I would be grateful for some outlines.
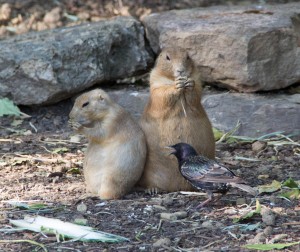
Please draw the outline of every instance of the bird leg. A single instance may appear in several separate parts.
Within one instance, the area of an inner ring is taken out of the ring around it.
[[[197,204],[196,209],[202,208],[202,207],[206,205],[213,200],[214,196],[212,192],[210,191],[205,192],[207,193],[208,199],[207,199],[198,205]]]
[[[207,191],[207,193],[208,199],[199,204],[196,208],[197,209],[201,208],[211,202],[215,202],[219,200],[222,196],[223,197],[224,194],[223,193],[221,194],[216,197],[214,197],[214,195],[211,191]]]

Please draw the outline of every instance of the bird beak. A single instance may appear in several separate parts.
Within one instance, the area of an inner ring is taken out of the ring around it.
[[[175,149],[171,146],[166,146],[163,148],[173,151],[168,154],[170,155],[175,154],[176,153]]]

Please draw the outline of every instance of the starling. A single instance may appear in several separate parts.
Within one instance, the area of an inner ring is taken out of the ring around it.
[[[207,158],[198,154],[193,147],[185,143],[179,143],[172,146],[167,147],[174,150],[171,154],[175,155],[178,161],[179,165],[179,169],[184,178],[188,180],[196,189],[201,190],[206,192],[209,198],[197,206],[198,209],[213,200],[213,193],[219,193],[224,194],[232,187],[236,187],[249,193],[255,196],[257,194],[256,190],[249,186],[244,184],[247,183],[241,178],[237,176],[231,171],[227,168],[215,161]]]

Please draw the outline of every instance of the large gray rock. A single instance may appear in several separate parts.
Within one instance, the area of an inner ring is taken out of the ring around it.
[[[0,42],[0,97],[9,97],[17,104],[27,105],[40,104],[50,104],[69,97],[76,93],[89,87],[96,83],[132,76],[146,70],[153,62],[153,57],[145,44],[144,35],[144,30],[141,24],[133,18],[127,17],[120,17],[111,20],[42,32],[23,35],[8,39]]]
[[[214,127],[226,132],[234,129],[239,121],[241,125],[239,129],[234,133],[237,135],[252,137],[257,137],[262,135],[279,131],[283,131],[287,134],[294,133],[300,133],[300,94],[289,95],[285,94],[248,94],[232,93],[206,92],[202,98],[202,102],[209,117]],[[121,105],[133,114],[135,118],[140,118],[144,107],[149,97],[149,90],[143,90],[138,91],[131,90],[122,90],[108,91],[112,98]]]
[[[239,121],[242,124],[235,134],[240,135],[254,137],[262,136],[262,135],[279,131],[283,131],[287,134],[294,133],[300,133],[300,94],[289,95],[277,94],[250,94],[228,93],[206,95],[203,99],[203,104],[214,127],[226,131],[233,129]]]
[[[203,80],[209,82],[215,82],[242,92],[252,92],[260,90],[270,90],[283,88],[300,80],[300,3],[287,4],[270,6],[256,9],[248,9],[251,7],[221,7],[203,8],[165,12],[160,14],[152,14],[144,18],[143,23],[146,28],[146,34],[154,51],[158,51],[159,47],[170,46],[187,48],[202,74]]]

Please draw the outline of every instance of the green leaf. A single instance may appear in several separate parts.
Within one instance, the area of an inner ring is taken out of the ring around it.
[[[279,181],[273,180],[271,184],[269,184],[258,186],[259,194],[267,192],[268,193],[274,192],[280,189],[281,189],[281,183]]]
[[[72,174],[81,174],[81,170],[78,168],[72,168],[68,170],[67,173]]]
[[[40,203],[28,204],[21,202],[8,202],[12,205],[19,208],[19,209],[36,210],[44,209],[48,207],[46,204]]]
[[[251,249],[261,250],[266,251],[276,249],[283,249],[287,247],[299,244],[300,242],[295,242],[291,243],[284,243],[268,244],[250,244],[243,246],[244,248]]]
[[[223,230],[227,230],[239,228],[238,229],[243,232],[249,231],[253,231],[259,228],[261,223],[259,222],[255,224],[237,224],[233,225],[223,228]]]
[[[213,128],[213,132],[215,141],[219,141],[217,140],[221,139],[221,137],[225,134],[223,132],[215,128]]]
[[[14,105],[12,101],[7,98],[4,98],[0,99],[0,117],[2,117],[4,115],[15,115],[20,116],[21,113],[18,107]]]
[[[296,199],[300,199],[300,190],[298,189],[293,189],[291,190],[290,190],[284,193],[280,194],[280,198],[281,197],[291,200]]]
[[[290,178],[288,179],[282,183],[282,185],[293,189],[297,189],[299,188],[299,184],[298,184],[292,179]]]
[[[28,203],[28,204],[24,202],[19,201],[15,201],[11,200],[12,201],[7,201],[7,203],[21,210],[28,210],[26,211],[36,213],[36,212],[40,213],[43,212],[43,213],[52,212],[56,210],[61,209],[61,207],[57,207],[55,208],[46,204],[42,203]]]
[[[257,199],[256,201],[256,209],[251,211],[244,215],[239,218],[236,218],[232,221],[235,223],[248,219],[254,216],[255,215],[260,214],[261,212],[261,205],[259,201]]]

